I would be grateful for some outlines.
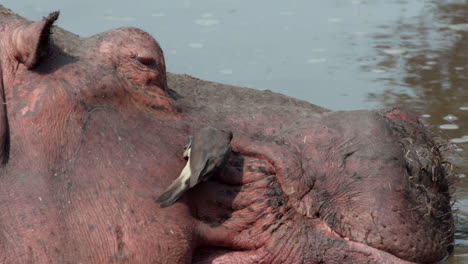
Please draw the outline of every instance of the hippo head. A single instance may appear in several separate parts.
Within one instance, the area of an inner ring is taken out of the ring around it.
[[[3,161],[0,176],[1,234],[0,245],[8,255],[1,258],[11,262],[62,263],[69,261],[88,263],[116,262],[145,263],[164,260],[168,263],[383,263],[435,262],[445,258],[450,250],[454,232],[449,171],[439,147],[416,117],[400,109],[332,112],[283,95],[211,83],[185,76],[167,74],[162,50],[150,34],[135,28],[118,28],[87,38],[81,38],[52,25],[59,15],[55,13],[33,24],[0,7],[0,61],[1,65],[0,152]],[[204,125],[233,131],[232,153],[224,169],[208,181],[199,185],[171,207],[161,209],[154,199],[177,177],[185,162],[182,156],[188,137]]]
[[[44,118],[57,126],[59,122],[70,122],[79,127],[86,127],[94,111],[110,111],[116,113],[123,109],[129,114],[133,111],[151,118],[158,112],[158,117],[177,118],[166,113],[175,112],[172,100],[166,93],[167,87],[165,64],[163,53],[157,42],[147,32],[134,28],[121,28],[83,39],[57,28],[51,32],[52,24],[59,17],[56,11],[39,22],[31,23],[12,15],[3,18],[3,36],[0,48],[5,51],[1,53],[2,70],[2,86],[6,109],[2,109],[4,128],[2,134],[5,148],[9,148],[15,139],[17,131],[43,137],[46,142],[49,138],[52,145],[64,145],[73,141],[81,137],[78,129],[73,135],[66,135],[66,139],[59,135],[61,127],[53,131],[46,131],[37,121]],[[42,157],[48,162],[49,157],[43,156],[49,150],[41,149],[33,159]],[[18,146],[12,146],[11,149],[5,149],[4,155],[15,155]],[[20,139],[18,144],[30,144],[29,140]]]
[[[454,230],[450,199],[452,191],[450,165],[444,160],[438,146],[415,117],[399,108],[383,111],[346,111],[322,113],[318,118],[311,116],[269,136],[255,135],[255,141],[240,142],[238,149],[247,156],[241,169],[229,170],[219,183],[210,183],[198,189],[198,216],[206,222],[217,223],[234,232],[226,235],[235,237],[234,248],[248,244],[257,249],[255,258],[245,252],[241,254],[210,248],[203,251],[201,259],[228,261],[226,255],[258,261],[274,254],[274,263],[432,263],[444,259],[451,250]],[[224,216],[218,213],[227,207],[235,210]],[[232,161],[231,167],[239,168],[239,161]],[[219,205],[219,196],[229,197]],[[219,241],[219,233],[216,233],[214,241]],[[242,176],[232,177],[236,172]],[[207,204],[214,207],[206,210]]]

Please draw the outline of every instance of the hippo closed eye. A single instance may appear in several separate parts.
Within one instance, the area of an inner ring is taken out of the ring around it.
[[[417,118],[401,109],[335,112],[283,95],[203,81],[189,76],[166,73],[162,49],[150,35],[136,28],[118,28],[85,39],[52,25],[59,15],[54,13],[38,22],[29,22],[0,6],[0,63],[1,67],[0,148],[3,163],[0,169],[0,263],[382,263],[433,263],[443,259],[450,252],[454,231],[449,170],[445,168],[443,153]],[[211,178],[186,193],[170,207],[160,208],[156,200],[180,173],[187,162],[182,155],[188,137],[206,126],[234,133],[223,170],[216,171]]]

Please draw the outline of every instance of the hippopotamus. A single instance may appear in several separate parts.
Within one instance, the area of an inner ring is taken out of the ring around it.
[[[443,142],[435,139],[414,114],[399,108],[352,111],[332,111],[301,100],[272,92],[237,87],[201,80],[187,75],[167,73],[162,49],[152,36],[138,28],[124,27],[83,38],[55,26],[59,14],[55,12],[39,21],[31,22],[0,6],[0,74],[1,78],[0,131],[0,263],[349,263],[431,263],[441,261],[451,252],[454,236],[454,219],[451,206],[453,190],[451,172],[444,156]],[[186,162],[183,155],[189,137],[206,126],[232,132],[231,151],[222,168],[209,179],[186,192],[172,206],[162,207],[155,201],[178,176]]]

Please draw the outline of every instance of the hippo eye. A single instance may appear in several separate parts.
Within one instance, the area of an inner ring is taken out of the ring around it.
[[[137,58],[136,59],[142,64],[149,67],[152,66],[154,66],[156,64],[156,60],[154,58],[150,57],[143,57],[137,56]]]

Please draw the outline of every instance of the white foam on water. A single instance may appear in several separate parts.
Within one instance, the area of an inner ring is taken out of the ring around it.
[[[320,48],[316,48],[311,50],[313,52],[319,52],[319,53],[327,51],[325,50],[327,49]]]
[[[357,31],[352,33],[355,35],[358,36],[363,36],[367,35],[367,32],[359,31]]]
[[[231,69],[222,69],[218,71],[222,74],[229,75],[233,74],[233,70]]]
[[[329,17],[328,22],[335,23],[339,23],[343,21],[342,18],[335,17],[337,18],[330,18]]]
[[[160,12],[154,12],[156,13],[152,13],[151,16],[154,17],[163,17],[166,15],[164,13]]]
[[[442,118],[445,120],[451,122],[458,120],[458,117],[455,116],[451,114],[448,115]]]
[[[136,20],[135,17],[125,16],[114,16],[109,15],[101,17],[105,20],[116,21],[123,21],[127,22]]]
[[[448,28],[456,31],[468,31],[468,23],[462,23],[460,24],[456,24],[448,25]]]
[[[460,143],[464,143],[468,142],[468,136],[466,135],[460,138],[456,138],[450,139],[450,142],[458,144]]]
[[[203,48],[204,46],[204,44],[200,43],[190,43],[187,45],[191,48]]]
[[[197,19],[193,22],[196,24],[203,26],[211,26],[219,24],[219,21],[215,19],[205,18],[199,18],[201,19]]]
[[[325,58],[312,58],[310,59],[309,59],[305,62],[309,64],[322,63],[327,61],[327,59]]]
[[[203,18],[209,18],[213,17],[213,14],[211,13],[205,13],[200,16]]]
[[[459,128],[459,126],[455,124],[444,124],[439,126],[440,129],[449,130],[455,130]]]
[[[390,55],[400,55],[406,53],[406,50],[402,49],[387,49],[383,50],[384,53]]]

